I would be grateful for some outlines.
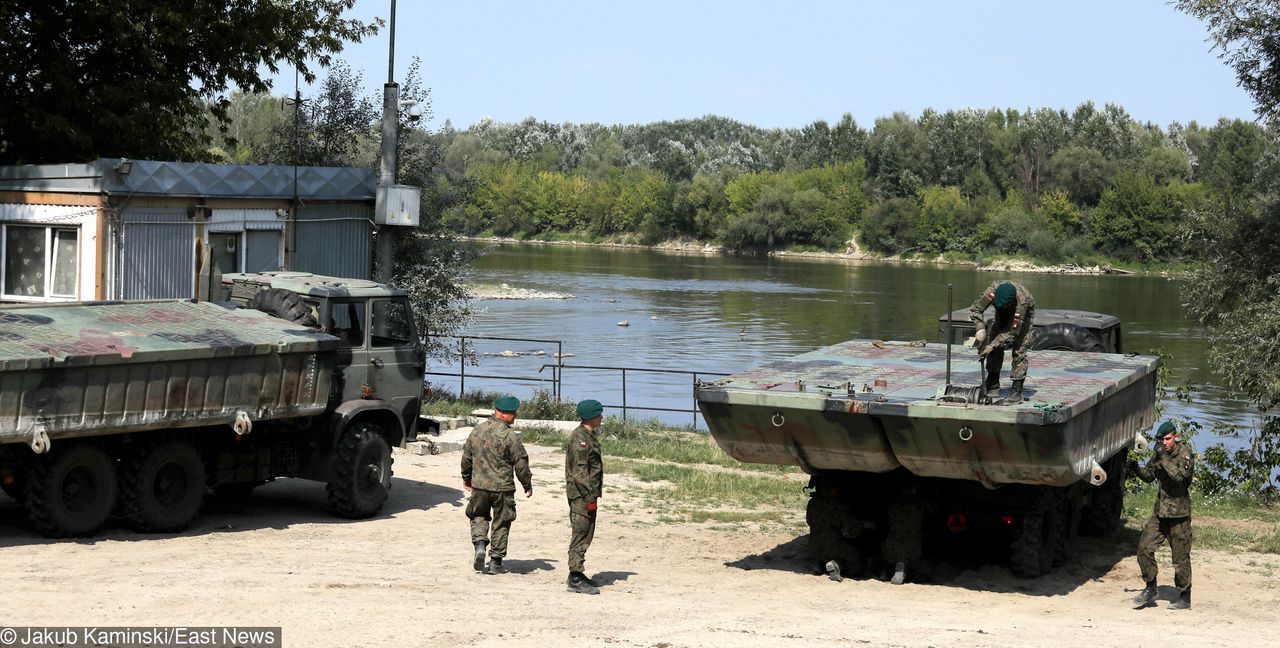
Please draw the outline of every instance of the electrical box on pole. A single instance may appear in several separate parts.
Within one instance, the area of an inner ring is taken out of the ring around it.
[[[418,187],[407,185],[378,185],[377,190],[374,222],[378,225],[403,226],[419,226],[419,218],[421,192]]]

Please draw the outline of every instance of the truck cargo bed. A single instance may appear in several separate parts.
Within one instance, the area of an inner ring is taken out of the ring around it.
[[[852,340],[697,386],[694,393],[715,441],[729,454],[744,462],[799,465],[809,472],[828,470],[886,472],[902,467],[919,476],[975,480],[990,486],[1009,483],[1063,486],[1088,476],[1094,461],[1101,462],[1132,443],[1136,434],[1152,425],[1158,357],[1060,351],[1031,351],[1025,403],[1005,405],[981,405],[947,402],[937,397],[946,383],[946,345]],[[951,385],[978,386],[983,377],[973,349],[956,345],[953,349]],[[1007,356],[1002,381],[1007,387],[1009,362]]]
[[[256,311],[203,302],[151,301],[8,306],[0,307],[0,443],[27,442],[38,429],[52,439],[153,429],[231,423],[242,410],[255,420],[311,415],[324,411],[329,395],[339,339]]]

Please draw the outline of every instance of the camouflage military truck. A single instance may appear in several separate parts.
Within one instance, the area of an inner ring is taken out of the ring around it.
[[[1123,353],[1120,320],[1116,316],[1085,311],[1058,309],[1037,309],[1033,323],[1033,336],[1030,348],[1034,350],[1058,350]],[[961,344],[975,334],[976,330],[970,319],[969,308],[963,308],[939,317],[938,338],[940,342],[946,341],[949,334],[952,344]]]
[[[815,558],[875,568],[887,538],[916,538],[917,548],[973,547],[975,551],[1004,546],[1015,574],[1039,576],[1067,558],[1077,531],[1101,535],[1117,529],[1121,521],[1125,460],[1139,433],[1152,425],[1158,357],[1057,350],[1031,350],[1025,402],[989,405],[976,388],[984,378],[972,348],[956,346],[949,360],[947,344],[853,340],[694,387],[696,398],[714,439],[727,453],[743,462],[798,465],[811,476],[807,519]],[[1118,324],[1099,328],[1119,348]]]
[[[392,473],[390,448],[415,431],[425,358],[405,293],[376,283],[292,273],[223,276],[228,302],[154,301],[11,305],[0,307],[0,479],[5,491],[23,503],[35,528],[48,536],[93,535],[113,513],[141,531],[180,531],[198,514],[208,488],[225,497],[247,497],[254,487],[278,477],[298,477],[325,482],[329,501],[336,514],[357,519],[375,515],[386,499]]]

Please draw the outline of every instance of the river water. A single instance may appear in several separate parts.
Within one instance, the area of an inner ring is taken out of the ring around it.
[[[481,300],[472,303],[476,314],[465,330],[466,335],[561,340],[566,364],[731,373],[853,338],[938,341],[938,317],[947,311],[947,284],[954,284],[954,308],[964,308],[998,275],[958,266],[819,259],[709,255],[634,249],[509,244],[485,247],[472,272],[471,282],[573,294],[571,299]],[[1038,307],[1087,310],[1113,314],[1121,318],[1125,352],[1165,354],[1175,382],[1190,381],[1197,386],[1192,404],[1170,403],[1167,414],[1199,420],[1208,431],[1216,421],[1251,429],[1259,422],[1248,404],[1229,396],[1207,368],[1203,331],[1184,315],[1179,294],[1186,282],[1155,276],[1119,275],[1068,275],[1023,273],[1015,276],[1034,294]],[[498,390],[526,397],[538,383],[471,377],[479,374],[550,379],[550,370],[537,373],[541,364],[554,362],[555,345],[545,343],[476,341],[480,365],[467,367],[466,389]],[[691,410],[691,376],[627,373],[627,404]],[[597,398],[609,406],[622,404],[621,373],[616,371],[565,369],[562,399]],[[657,417],[669,423],[693,424],[693,413],[633,412],[630,416]],[[458,379],[430,375],[431,381],[457,389]],[[502,352],[546,352],[546,356],[497,357]],[[431,372],[456,372],[458,367],[434,363]],[[977,363],[971,350],[954,361]],[[1213,441],[1203,437],[1196,441],[1201,447]]]

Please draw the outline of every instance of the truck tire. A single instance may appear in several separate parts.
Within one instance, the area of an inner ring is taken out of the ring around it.
[[[1033,350],[1061,350],[1081,352],[1104,352],[1105,348],[1098,336],[1087,328],[1067,323],[1056,323],[1041,328],[1037,328],[1029,348]]]
[[[1125,472],[1127,460],[1127,449],[1123,449],[1107,462],[1106,468],[1108,475],[1107,481],[1101,486],[1089,490],[1088,503],[1082,508],[1079,529],[1081,534],[1099,536],[1109,535],[1119,529],[1122,525]]]
[[[51,537],[88,536],[97,532],[109,517],[116,495],[116,480],[115,465],[109,454],[100,446],[88,443],[76,443],[56,447],[48,454],[38,456],[28,464],[25,483],[25,504],[34,527],[42,534]]]
[[[1025,516],[1020,534],[1011,545],[1011,569],[1016,576],[1030,578],[1038,577],[1049,572],[1053,565],[1056,556],[1059,533],[1058,507],[1050,505]]]
[[[284,289],[269,288],[258,291],[248,302],[248,307],[308,327],[316,327],[318,323],[312,314],[310,305],[298,294]]]
[[[195,446],[188,442],[177,440],[162,440],[140,444],[126,456],[122,465],[121,494],[122,512],[129,525],[141,532],[175,532],[186,528],[199,512],[202,505],[206,486],[205,464]]]
[[[388,495],[391,483],[392,469],[391,451],[380,427],[374,424],[361,422],[350,425],[341,435],[335,453],[335,479],[327,485],[326,490],[329,503],[339,516],[355,519],[361,519],[373,516],[380,510]]]

